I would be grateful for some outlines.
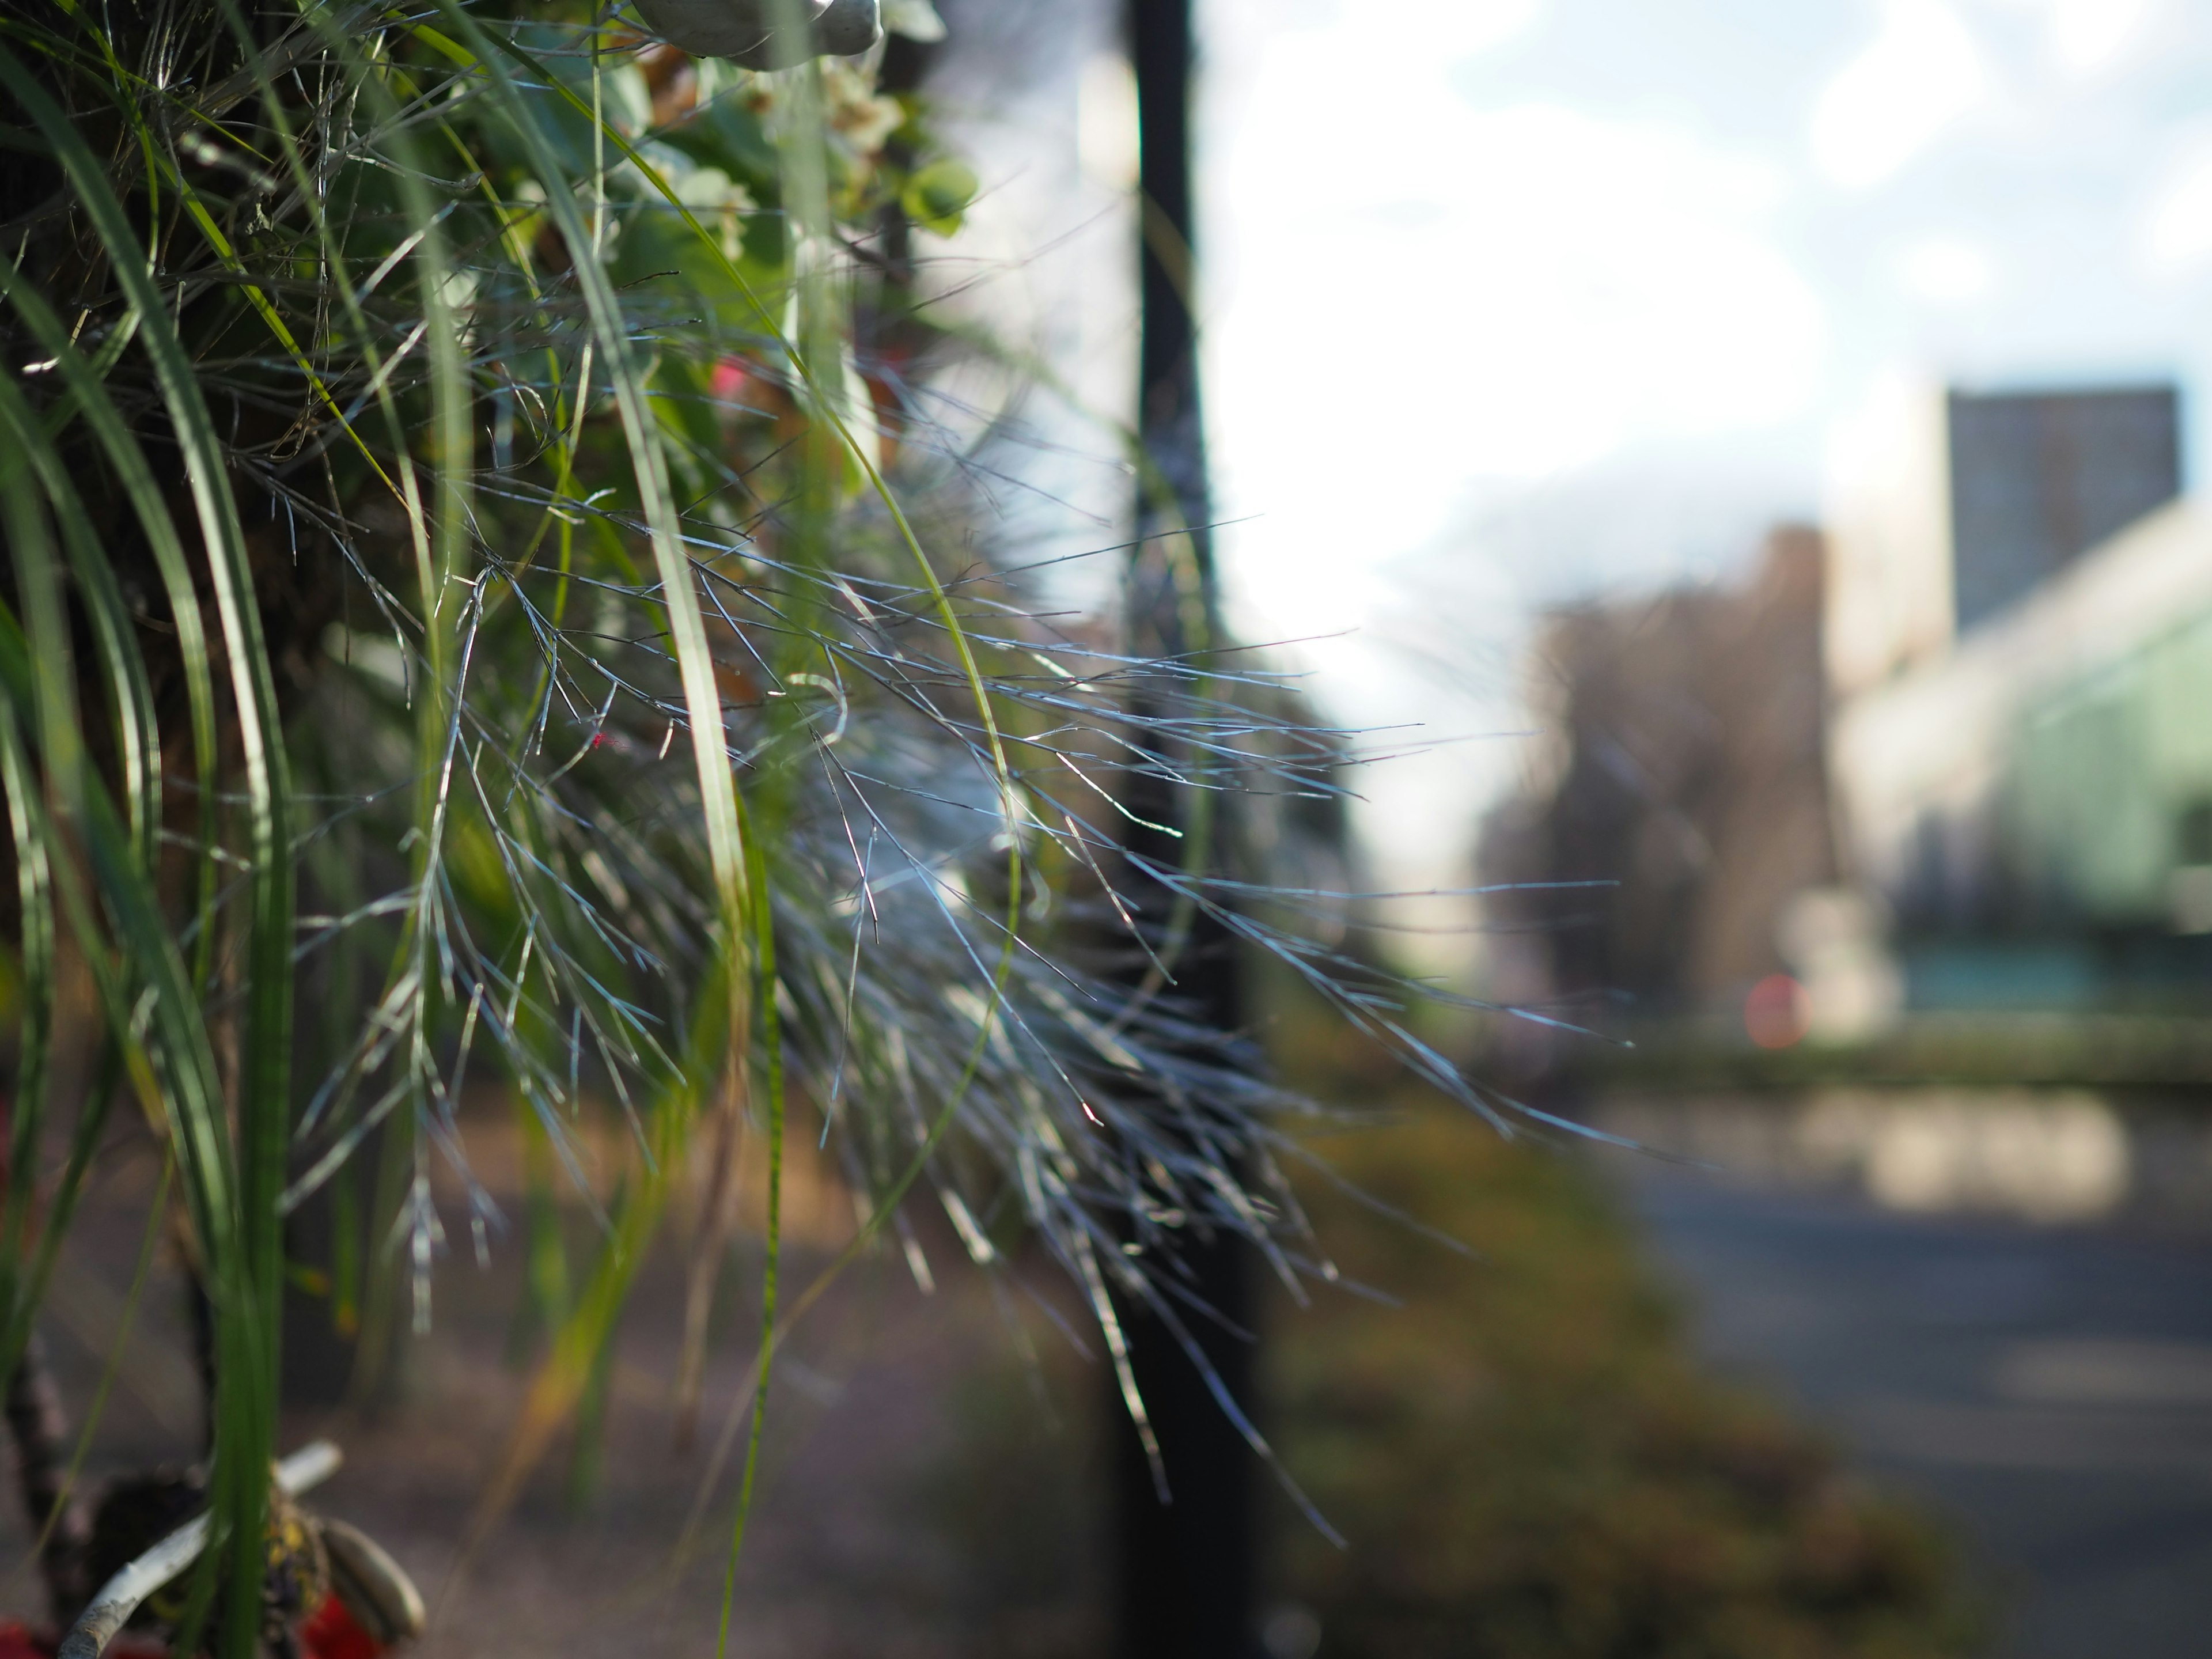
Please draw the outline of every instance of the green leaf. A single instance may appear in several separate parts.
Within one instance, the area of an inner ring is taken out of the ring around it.
[[[652,137],[702,166],[717,167],[746,186],[757,202],[769,207],[780,200],[781,170],[776,149],[759,115],[733,92],[725,92],[674,125],[656,131]]]
[[[957,160],[941,159],[924,166],[911,176],[901,195],[902,206],[915,222],[940,235],[951,236],[960,228],[966,211],[972,205],[979,190],[979,182],[972,169]]]
[[[213,418],[168,307],[105,169],[78,129],[8,46],[0,44],[0,82],[40,130],[107,255],[111,269],[139,319],[139,337],[153,362],[202,526],[232,681],[249,830],[249,908],[236,1156],[238,1183],[220,1238],[205,1241],[221,1353],[215,1510],[234,1539],[260,1537],[276,1431],[276,1330],[282,1290],[281,1197],[289,1139],[294,877],[289,792],[270,667],[240,522]],[[177,1103],[198,1121],[178,1126],[230,1152],[229,1116],[219,1092]],[[94,859],[108,898],[131,883],[133,859],[118,846],[103,860],[97,835]],[[258,1593],[260,1565],[252,1550],[234,1549],[229,1563],[233,1592],[240,1604]],[[256,1635],[251,1620],[232,1620],[225,1630],[225,1659],[249,1659]],[[154,906],[149,938],[131,944],[143,970],[149,949],[175,952]],[[94,778],[82,785],[89,822],[109,811]],[[208,1050],[205,1023],[195,1000],[189,1012],[199,1049]],[[215,1225],[211,1207],[198,1218]]]

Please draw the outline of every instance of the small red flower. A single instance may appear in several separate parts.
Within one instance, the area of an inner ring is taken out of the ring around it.
[[[376,1659],[386,1650],[358,1623],[338,1595],[330,1595],[303,1626],[301,1632],[303,1659]],[[10,1656],[0,1653],[0,1659],[10,1659]]]

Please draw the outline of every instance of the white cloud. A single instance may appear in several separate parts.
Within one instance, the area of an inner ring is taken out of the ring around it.
[[[2060,69],[2078,75],[2093,75],[2119,66],[2142,42],[2160,7],[2158,0],[2047,0],[2050,51]]]
[[[1542,0],[1463,0],[1458,4],[1397,4],[1388,9],[1407,26],[1397,43],[1401,49],[1448,60],[1464,58],[1526,33],[1543,10]]]
[[[1249,272],[1212,328],[1221,466],[1235,508],[1270,515],[1248,538],[1261,550],[1257,599],[1273,632],[1326,632],[1351,621],[1358,569],[1416,550],[1448,523],[1473,477],[1543,477],[1595,461],[1630,442],[1751,428],[1801,409],[1816,390],[1826,332],[1822,307],[1767,231],[1785,182],[1779,169],[1717,150],[1684,130],[1538,105],[1483,112],[1408,79],[1402,61],[1360,59],[1336,40],[1316,35],[1273,54],[1217,176],[1223,199],[1237,203],[1237,268]],[[1315,85],[1334,76],[1337,98],[1364,116],[1308,146]],[[1399,79],[1394,96],[1346,79]]]
[[[1715,144],[1684,125],[1539,102],[1478,110],[1454,90],[1455,51],[1485,38],[1445,0],[1410,0],[1402,7],[1344,5],[1318,27],[1255,28],[1257,45],[1235,64],[1238,96],[1209,130],[1207,193],[1218,209],[1208,267],[1207,381],[1219,511],[1246,520],[1223,541],[1236,623],[1248,638],[1301,639],[1337,713],[1356,723],[1407,727],[1405,744],[1498,727],[1510,710],[1472,704],[1449,685],[1471,647],[1459,633],[1430,678],[1404,627],[1403,567],[1462,523],[1474,490],[1510,492],[1643,445],[1752,432],[1804,413],[1820,389],[1827,320],[1809,283],[1780,249],[1776,224],[1790,189],[1786,167]],[[1362,781],[1376,801],[1362,820],[1398,880],[1458,848],[1471,809],[1461,799],[1494,772],[1501,745],[1474,744]],[[1433,592],[1420,618],[1442,635],[1451,629]]]
[[[1832,180],[1853,190],[1870,187],[1893,177],[1951,125],[1978,106],[1987,89],[1988,76],[1975,37],[1942,0],[1881,0],[1881,26],[1874,41],[1832,78],[1815,105],[1810,136],[1814,161]]]
[[[1988,9],[2038,16],[2043,27],[2045,51],[2052,67],[2066,78],[2084,79],[2100,76],[2133,64],[2148,41],[2153,26],[2166,9],[2167,0],[1980,0]]]
[[[2212,131],[2202,131],[2178,148],[2142,222],[2138,239],[2138,259],[2147,273],[2156,278],[2172,279],[2193,275],[2212,264]]]
[[[1895,274],[1901,288],[1914,297],[1942,304],[1964,304],[1984,297],[1992,287],[1993,273],[1990,259],[1982,248],[1968,240],[1948,237],[1934,237],[1915,243],[1901,252],[1895,263]]]

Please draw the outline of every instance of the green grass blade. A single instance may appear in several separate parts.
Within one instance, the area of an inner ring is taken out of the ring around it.
[[[19,961],[21,1012],[4,1212],[0,1212],[0,1317],[12,1327],[21,1292],[21,1273],[35,1194],[41,1138],[46,1108],[55,1001],[55,926],[52,871],[45,840],[38,832],[40,787],[26,758],[10,751],[0,755],[0,786],[4,786],[14,849],[20,910]],[[21,453],[11,444],[0,448],[0,512],[4,512],[11,549],[17,556],[46,532]],[[12,1368],[14,1355],[0,1354]]]
[[[619,298],[595,253],[592,234],[576,207],[571,182],[535,115],[500,59],[500,50],[454,0],[439,0],[439,10],[460,41],[462,59],[484,74],[546,195],[545,209],[570,251],[574,276],[586,304],[596,348],[611,383],[660,582],[687,709],[703,821],[726,950],[742,951],[749,907],[745,899],[745,860],[720,692],[690,561],[685,553],[656,420],[650,409]],[[628,153],[628,143],[603,120],[598,127]]]
[[[904,507],[800,349],[714,237],[651,161],[618,129],[608,126],[605,136],[678,214],[756,316],[758,325],[787,358],[812,401],[890,517],[955,650],[983,730],[1008,842],[1006,922],[992,982],[988,1009],[959,1084],[953,1090],[927,1148],[932,1152],[954,1118],[982,1062],[1020,946],[1024,860],[1022,829],[1026,820],[994,705],[968,631],[921,542]],[[538,75],[562,98],[588,116],[591,112],[565,83],[514,43],[501,41],[501,48]],[[462,56],[452,43],[428,29],[417,27],[417,33],[451,56]],[[902,1195],[920,1167],[898,1184]]]
[[[768,1170],[759,1351],[746,1456],[733,1522],[718,1628],[717,1659],[726,1656],[735,1595],[736,1575],[754,1497],[775,1352],[779,1316],[778,1297],[781,1256],[784,1142],[786,1127],[785,1060],[776,993],[776,962],[771,889],[761,837],[757,834],[747,836],[755,927],[756,999],[759,1008],[766,1077]]]
[[[0,291],[61,370],[76,408],[87,421],[114,472],[147,540],[159,571],[176,637],[190,710],[202,848],[212,848],[216,843],[218,793],[216,696],[204,616],[180,535],[145,456],[103,383],[105,349],[98,361],[86,359],[43,295],[18,270],[0,259]],[[203,953],[212,947],[216,870],[213,859],[201,860],[198,888],[198,931]],[[128,340],[137,330],[135,312],[110,341]]]
[[[289,1144],[294,883],[287,772],[273,686],[244,538],[215,427],[190,359],[148,267],[148,257],[86,140],[8,46],[0,43],[0,82],[30,117],[61,167],[108,256],[111,269],[135,313],[180,447],[204,535],[232,683],[249,825],[250,909],[238,1112],[240,1253],[210,1263],[224,1369],[217,1407],[216,1510],[235,1540],[259,1538],[275,1437],[276,1341],[283,1273],[280,1206]],[[234,1548],[229,1564],[234,1606],[258,1597],[261,1569],[253,1550]],[[255,1632],[244,1619],[228,1621],[224,1659],[251,1659]],[[128,880],[128,868],[113,865],[103,876]],[[197,1103],[221,1113],[220,1097]],[[218,1115],[207,1127],[218,1132],[228,1126]]]
[[[132,829],[146,867],[153,867],[161,810],[159,740],[150,684],[131,635],[131,622],[112,567],[91,530],[92,520],[65,466],[13,376],[0,372],[0,423],[40,486],[62,529],[72,572],[91,624],[109,689]],[[53,651],[47,678],[68,662],[68,631],[50,573],[50,562],[40,555],[32,569],[19,571],[19,586],[35,580],[41,601],[34,607],[26,593],[26,615],[34,617],[33,627],[52,629]],[[47,692],[58,716],[74,724],[78,714],[66,688],[50,683]]]

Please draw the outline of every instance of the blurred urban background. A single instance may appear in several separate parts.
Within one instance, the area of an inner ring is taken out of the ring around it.
[[[1358,1376],[1278,1383],[1292,1426],[1318,1397],[1374,1428],[1363,1479],[1333,1486],[1353,1565],[1294,1550],[1324,1652],[1873,1651],[1881,1639],[2025,1655],[2195,1652],[2212,1590],[2212,521],[2195,490],[2212,438],[2199,404],[2212,355],[2212,13],[2172,0],[1840,0],[1777,9],[1739,1],[1500,0],[1381,7],[1216,0],[1200,7],[1200,246],[1212,446],[1231,614],[1358,737],[1350,831],[1364,885],[1407,896],[1364,909],[1374,947],[1460,988],[1480,1006],[1444,1044],[1531,1103],[1646,1148],[1567,1151],[1709,1379],[1750,1384],[1952,1539],[1980,1634],[1937,1636],[1936,1595],[1897,1595],[1891,1636],[1792,1634],[1635,1637],[1716,1546],[1673,1489],[1679,1551],[1639,1557],[1590,1511],[1579,1560],[1610,1556],[1627,1626],[1539,1638],[1511,1613],[1510,1525],[1459,1511],[1455,1544],[1420,1546],[1421,1480],[1388,1491],[1393,1456],[1528,1495],[1497,1462],[1455,1461],[1485,1431],[1432,1403],[1477,1371],[1537,1379],[1555,1336],[1497,1317],[1479,1267],[1421,1268],[1420,1291],[1484,1323],[1479,1357],[1454,1353],[1449,1313],[1426,1311]],[[1030,146],[1000,171],[1008,247],[1046,225],[1068,243],[1024,270],[1049,346],[1107,405],[1126,383],[1127,280],[1081,251],[1116,228],[1136,143],[1110,7],[1097,9],[1009,99],[978,98],[978,134],[1065,131],[1075,165],[1056,179]],[[1481,1237],[1473,1173],[1432,1188],[1419,1219]],[[1456,1636],[1413,1636],[1419,1606],[1455,1609]],[[1743,1535],[1788,1533],[1771,1510]]]

